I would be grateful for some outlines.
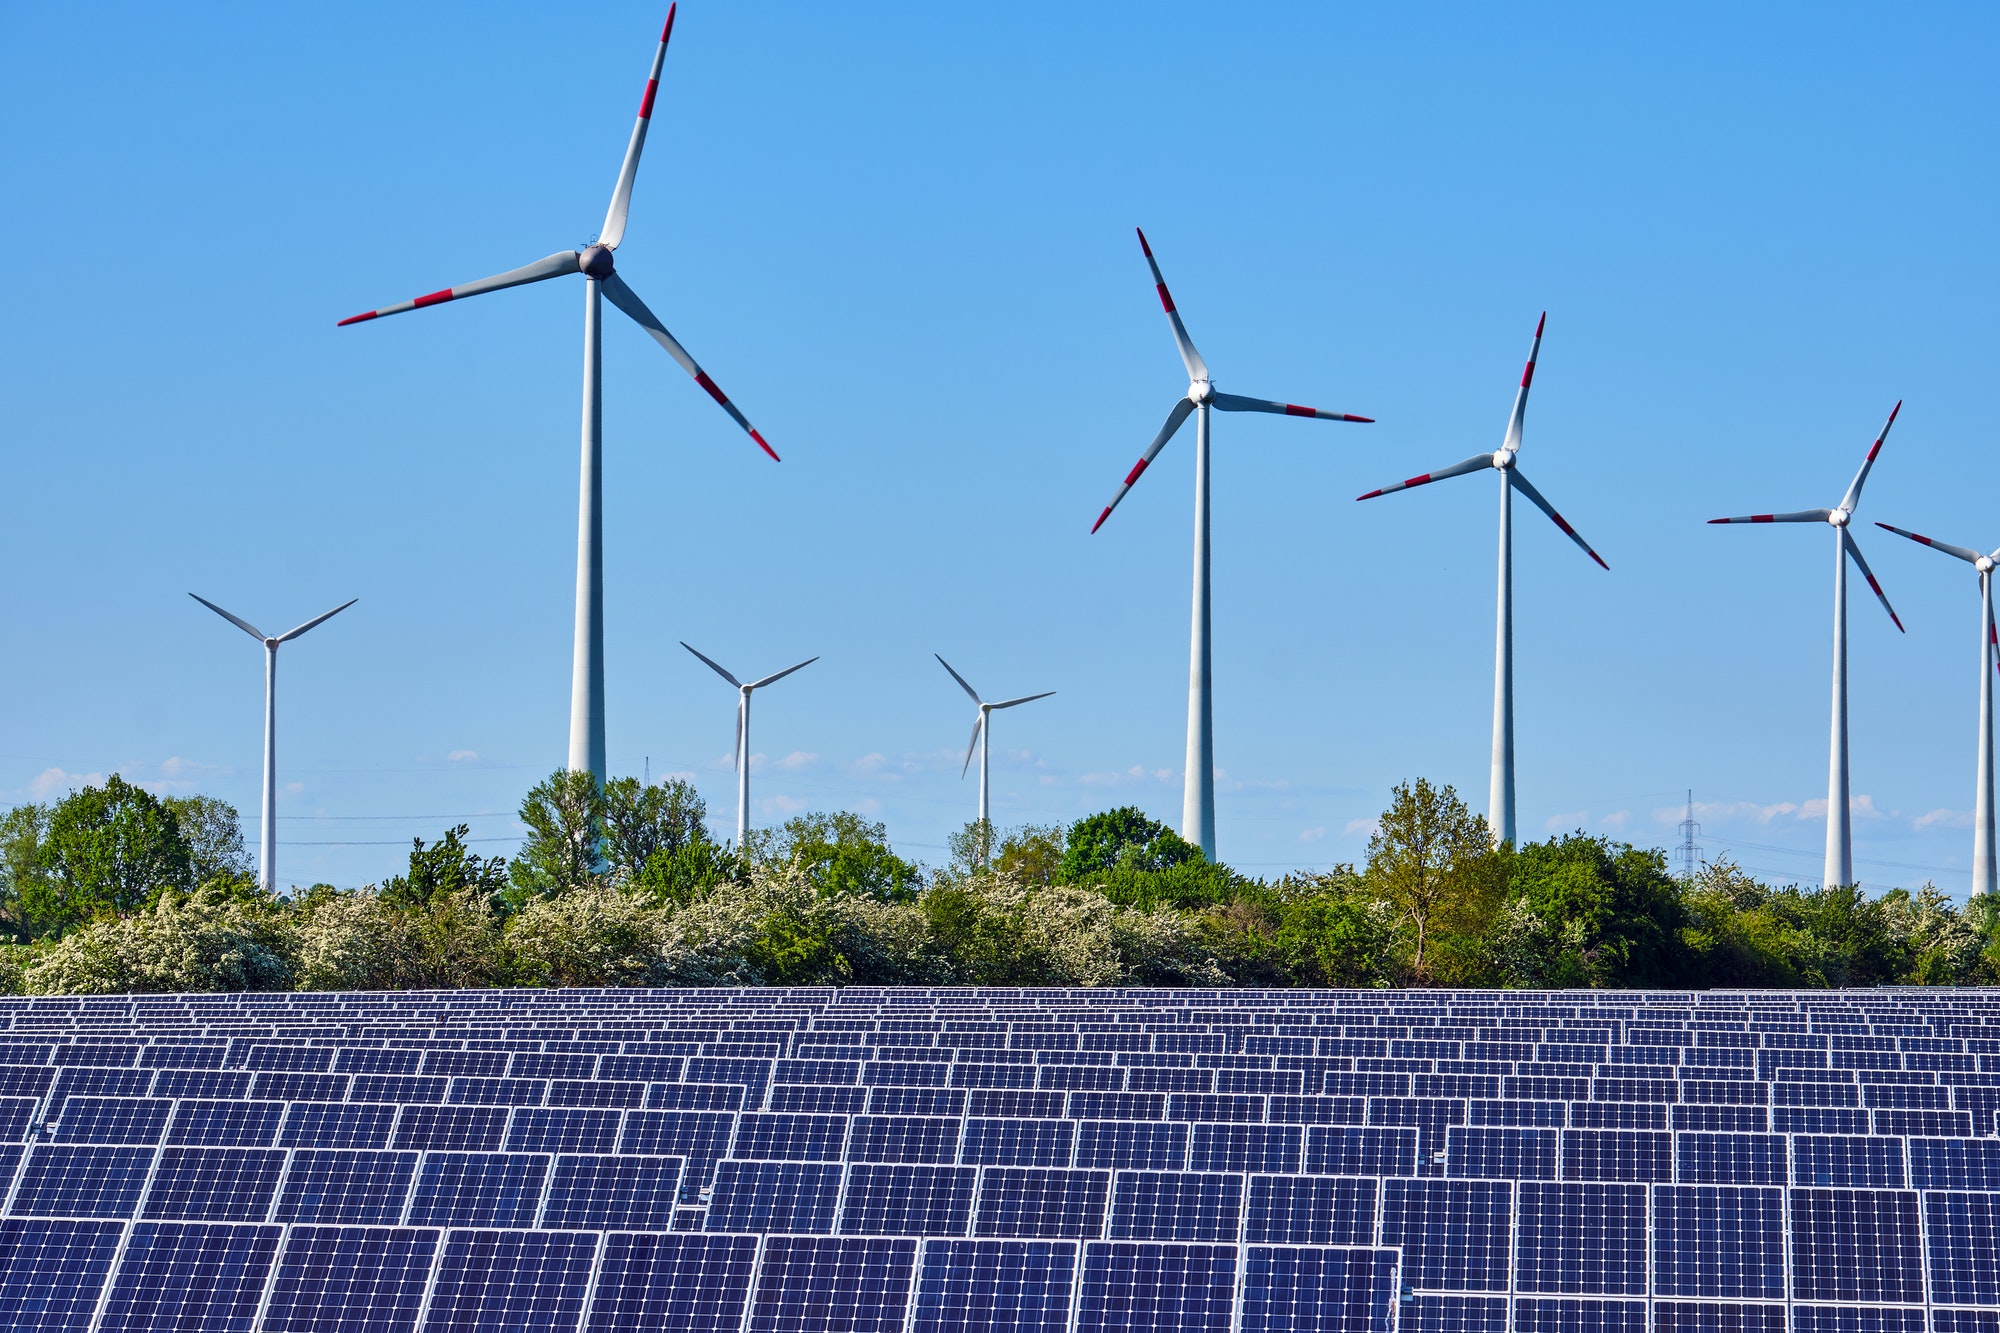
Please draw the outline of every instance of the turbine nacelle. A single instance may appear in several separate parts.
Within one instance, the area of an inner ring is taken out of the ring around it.
[[[601,281],[611,275],[615,269],[612,251],[602,244],[595,244],[583,251],[578,258],[578,271],[589,278]]]
[[[1845,509],[1835,509],[1829,513],[1826,521],[1832,526],[1839,528],[1847,527],[1852,517],[1851,512]]]
[[[1207,379],[1197,379],[1191,381],[1187,396],[1188,400],[1197,405],[1207,404],[1214,399],[1216,391],[1211,381]]]
[[[1515,455],[1513,451],[1503,447],[1493,453],[1491,461],[1493,469],[1505,471],[1513,467],[1515,460]]]
[[[1995,566],[1993,558],[1989,556],[1982,556],[1974,563],[1976,568],[1982,575],[1991,573]]]

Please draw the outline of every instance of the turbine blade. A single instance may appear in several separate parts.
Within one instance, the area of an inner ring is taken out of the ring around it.
[[[1514,487],[1539,508],[1568,536],[1601,567],[1608,571],[1608,565],[1524,476],[1517,467],[1508,469],[1510,480]]]
[[[1483,453],[1448,467],[1391,484],[1357,497],[1357,501],[1373,498],[1493,466],[1493,454]]]
[[[962,767],[961,776],[962,780],[969,770],[969,763],[980,736],[981,730],[985,720],[985,713],[983,709],[975,724]]]
[[[481,294],[579,272],[579,254],[575,251],[562,251],[522,267],[339,320],[337,328]]]
[[[264,642],[267,637],[263,632],[244,620],[224,610],[215,604],[195,594],[188,594],[202,604],[259,641]]]
[[[1826,509],[1815,509],[1803,511],[1730,517],[1707,520],[1710,525],[1727,524],[1748,524],[1825,522],[1834,511]]]
[[[276,641],[281,643],[295,639],[354,604],[359,598],[354,598],[278,636]]]
[[[752,690],[766,686],[777,681],[818,660],[818,656],[807,660],[774,674],[765,677],[750,684],[746,688]]]
[[[716,662],[689,645],[682,641],[682,646],[703,662],[734,687],[741,689],[741,683],[730,673]]]
[[[618,274],[614,272],[603,280],[603,289],[606,297],[650,334],[695,380],[773,461],[778,461],[778,455],[729,399],[709,377]]]
[[[1188,335],[1169,292],[1158,264],[1141,229],[1136,230],[1165,313],[1169,319],[1177,347],[1191,381],[1208,380],[1210,373]]]
[[[975,703],[983,707],[983,702],[973,688],[938,654],[934,654],[940,662]]]
[[[1104,509],[1091,529],[1093,534],[1100,528],[1145,470],[1195,409],[1195,405],[1190,399],[1183,397],[1172,408],[1164,424],[1140,459],[1129,472],[1111,501]]]
[[[1003,709],[1052,696],[1057,691],[1050,691],[1008,700],[990,705],[991,709]]]
[[[1969,563],[1977,564],[1982,557],[1978,552],[1967,548],[1942,543],[1921,534],[1877,521],[1876,526],[1936,550],[1956,557]]]
[[[1536,367],[1547,314],[1543,312],[1538,322],[1531,348],[1522,376],[1502,447],[1509,452],[1517,452],[1521,444],[1527,399]]]
[[[626,225],[632,191],[649,125],[677,6],[672,3],[652,63],[633,132],[622,164],[599,240],[606,248],[615,251],[621,242]]]
[[[1859,551],[1858,544],[1844,527],[1841,531],[1842,542],[1847,554],[1853,561],[1900,632],[1906,632],[1882,588]]]
[[[1900,411],[1902,404],[1900,399],[1891,412],[1881,431],[1874,441],[1839,507],[1852,514],[1857,506],[1866,480],[1889,432]]]
[[[1257,412],[1356,423],[1372,424],[1375,419],[1294,404],[1250,398],[1232,394],[1216,392],[1211,401],[1217,410],[1237,412]]]

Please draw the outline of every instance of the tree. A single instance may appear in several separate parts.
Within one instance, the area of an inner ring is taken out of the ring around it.
[[[482,858],[466,849],[469,826],[462,823],[447,831],[443,838],[428,846],[421,838],[414,838],[406,873],[387,880],[379,891],[385,903],[400,908],[425,906],[440,894],[459,894],[468,892],[491,900],[504,891],[508,883],[505,857]]]
[[[1686,955],[1677,947],[1685,914],[1680,889],[1668,874],[1665,854],[1578,833],[1521,847],[1508,861],[1509,897],[1527,915],[1516,920],[1538,943],[1523,960],[1535,975],[1513,978],[1524,984],[1567,988],[1589,986],[1645,987],[1681,984],[1687,980]]]
[[[519,809],[519,817],[530,833],[510,866],[512,883],[521,896],[561,894],[594,882],[604,869],[605,797],[594,776],[586,771],[559,770],[530,790]]]
[[[805,814],[789,820],[777,830],[752,830],[745,840],[752,863],[774,870],[790,867],[803,876],[823,898],[855,894],[891,901],[910,901],[916,894],[922,879],[916,867],[896,856],[888,844],[885,826],[850,812]]]
[[[1187,842],[1165,824],[1152,820],[1135,807],[1127,806],[1083,818],[1069,828],[1058,874],[1059,883],[1085,884],[1115,868],[1156,873],[1205,859],[1200,848]]]
[[[39,860],[47,876],[30,890],[24,906],[49,929],[59,929],[101,913],[126,913],[136,910],[166,889],[187,890],[195,883],[195,858],[174,811],[155,796],[113,774],[102,788],[87,787],[66,796],[51,809]]]
[[[46,806],[31,803],[13,807],[0,816],[0,928],[16,942],[27,943],[43,934],[43,927],[30,906],[46,879],[43,863],[43,846],[50,812]]]
[[[217,879],[248,877],[256,872],[256,865],[247,852],[237,810],[229,803],[208,795],[196,794],[191,796],[162,798],[161,804],[174,815],[192,859],[192,882],[201,883]]]
[[[30,993],[93,994],[109,993],[285,990],[294,984],[296,945],[282,905],[254,888],[214,881],[190,893],[165,888],[147,908],[123,917],[103,917],[50,946],[23,970],[22,985]]]
[[[1471,813],[1450,785],[1438,788],[1422,779],[1392,788],[1392,805],[1383,813],[1369,842],[1366,880],[1369,890],[1392,908],[1399,923],[1408,930],[1413,946],[1412,973],[1420,982],[1430,979],[1436,936],[1448,932],[1476,932],[1494,905],[1494,851],[1485,818]]]
[[[705,826],[706,804],[690,783],[679,779],[643,786],[638,779],[627,777],[612,780],[604,786],[604,831],[603,854],[613,878],[622,881],[635,880],[657,854],[672,855],[687,847],[712,841]]]

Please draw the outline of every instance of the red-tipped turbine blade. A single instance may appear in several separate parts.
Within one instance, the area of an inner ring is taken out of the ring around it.
[[[1866,480],[1899,413],[1902,403],[1899,399],[1873,443],[1841,503],[1840,507],[1851,513],[1856,509]]]
[[[1730,517],[1707,520],[1710,525],[1727,524],[1747,524],[1824,522],[1830,517],[1833,511],[1825,509]]]
[[[514,270],[470,282],[340,320],[337,328],[507,288],[579,272],[577,251],[563,251]]]
[[[774,462],[780,458],[760,434],[617,273],[613,272],[603,280],[604,296],[647,331],[695,380]]]
[[[1875,526],[1902,536],[1915,542],[1976,565],[1982,557],[1978,552],[1962,547],[1942,543],[1921,534],[1878,521]]]
[[[621,242],[626,228],[631,196],[641,155],[649,127],[677,5],[671,4],[652,63],[636,121],[620,170],[599,240],[607,248],[615,251]]]
[[[1172,327],[1173,335],[1191,382],[1210,379],[1207,367],[1192,343],[1169,292],[1160,269],[1142,230],[1135,228],[1147,263],[1152,275],[1160,301]]]
[[[1523,435],[1526,403],[1537,363],[1546,320],[1544,311],[1538,322],[1528,358],[1523,371],[1502,448],[1510,452],[1518,451]]]
[[[1236,412],[1256,412],[1355,423],[1372,424],[1375,419],[1294,404],[1252,398],[1218,392],[1213,394],[1211,401],[1216,410]]]
[[[1514,487],[1552,519],[1558,528],[1569,537],[1601,567],[1608,571],[1608,565],[1601,557],[1521,473],[1516,467],[1509,469],[1509,476]]]
[[[1853,561],[1900,632],[1906,632],[1882,588],[1859,551],[1858,545],[1849,531],[1843,528],[1841,532],[1842,543],[1847,554]]]
[[[1493,466],[1493,454],[1483,453],[1448,467],[1391,484],[1357,497],[1358,501],[1377,497]]]
[[[1165,445],[1178,430],[1195,408],[1195,404],[1189,399],[1181,397],[1170,411],[1164,424],[1138,462],[1134,465],[1110,502],[1098,517],[1091,530],[1093,535],[1103,524]]]

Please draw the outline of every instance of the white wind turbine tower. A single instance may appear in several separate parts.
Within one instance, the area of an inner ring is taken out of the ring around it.
[[[358,599],[352,599],[280,635],[268,636],[251,624],[201,597],[190,593],[194,599],[262,643],[266,653],[265,688],[265,715],[261,804],[260,887],[267,893],[276,893],[275,852],[276,840],[275,702],[275,677],[278,647],[282,644],[295,639],[354,604]]]
[[[633,186],[650,121],[675,12],[671,5],[599,239],[581,251],[563,250],[526,266],[340,320],[343,326],[538,281],[580,273],[585,279],[584,342],[578,554],[568,769],[591,772],[601,783],[606,775],[603,599],[601,298],[607,298],[651,335],[667,352],[775,462],[776,453],[614,269],[613,256],[624,236]]]
[[[1142,230],[1137,234],[1190,381],[1187,393],[1171,408],[1165,423],[1092,526],[1095,533],[1191,413],[1197,416],[1191,653],[1188,723],[1181,834],[1213,860],[1216,854],[1211,660],[1209,448],[1212,409],[1230,412],[1255,412],[1356,423],[1371,423],[1371,418],[1219,392],[1214,387],[1207,367],[1189,337]]]
[[[1499,471],[1499,525],[1494,712],[1488,815],[1496,843],[1516,842],[1515,762],[1512,651],[1513,646],[1511,500],[1516,489],[1543,512],[1593,560],[1608,571],[1608,565],[1522,474],[1516,461],[1523,434],[1526,405],[1547,317],[1545,311],[1538,322],[1501,447],[1439,470],[1413,477],[1357,497],[1361,501],[1486,468]]]
[[[1996,867],[1992,709],[1994,673],[2000,665],[1995,659],[1995,645],[2000,636],[1994,621],[1991,578],[2000,550],[1985,555],[1971,549],[1942,543],[1914,532],[1878,522],[1876,526],[1972,564],[1978,570],[1981,601],[1979,723],[1976,764],[1972,895],[1977,896],[1995,891]]]
[[[990,713],[1052,696],[1055,690],[993,703],[986,702],[940,655],[934,654],[947,671],[975,703],[978,712],[961,773],[962,779],[969,766],[974,747],[978,748],[981,764],[978,793],[978,821],[983,830],[989,822]]]
[[[1847,560],[1851,558],[1901,633],[1904,628],[1860,552],[1849,527],[1866,480],[1902,405],[1898,400],[1837,508],[1714,519],[1710,524],[1827,523],[1835,533],[1834,617],[1828,805],[1823,887],[1854,885],[1852,864],[1847,689]]]
[[[734,764],[738,780],[738,807],[735,845],[739,852],[743,849],[748,826],[749,774],[749,718],[752,693],[779,680],[816,661],[817,656],[773,674],[746,684],[718,664],[683,641],[681,645],[738,690],[738,699]]]

